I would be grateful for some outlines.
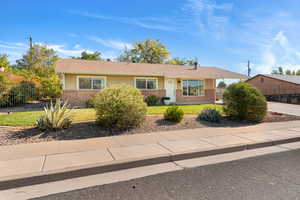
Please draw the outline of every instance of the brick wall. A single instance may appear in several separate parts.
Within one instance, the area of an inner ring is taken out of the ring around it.
[[[184,96],[182,95],[182,91],[181,89],[177,89],[176,92],[176,102],[179,103],[214,103],[215,97],[215,89],[206,89],[205,91],[205,95],[203,96]]]
[[[254,86],[262,91],[264,95],[268,95],[285,94],[300,94],[300,86],[296,84],[291,83],[284,81],[271,78],[259,75],[248,81],[246,82]]]
[[[62,96],[62,100],[64,101],[68,101],[69,104],[73,106],[85,106],[86,101],[90,99],[91,97],[95,96],[98,91],[92,90],[64,90]],[[165,95],[165,91],[164,89],[160,89],[158,90],[141,90],[141,93],[146,97],[152,95],[154,95],[160,97],[164,97]]]
[[[145,98],[149,96],[153,95],[163,98],[161,97],[165,97],[166,93],[165,89],[160,89],[156,90],[141,90],[141,92],[145,97]]]
[[[73,106],[85,106],[86,101],[90,99],[91,97],[95,96],[98,91],[92,90],[64,90],[62,96],[62,100],[64,101],[68,101],[69,104]]]

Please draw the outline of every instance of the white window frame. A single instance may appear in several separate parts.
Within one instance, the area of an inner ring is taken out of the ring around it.
[[[77,76],[77,90],[100,90],[106,88],[107,80],[106,76]],[[92,89],[94,88],[88,89],[80,89],[79,86],[79,79],[81,78],[91,78],[92,82],[94,81],[92,80],[98,80],[96,79],[100,80],[98,79],[103,79],[104,83],[104,84],[103,88],[99,89]]]
[[[205,96],[205,80],[197,79],[183,79],[182,81],[181,79],[181,84],[182,96],[185,97],[194,97]],[[201,91],[199,95],[195,96],[190,96],[189,94],[187,95],[183,95],[183,81],[202,81],[203,85],[203,92],[201,95]]]
[[[158,90],[159,86],[158,85],[158,78],[152,77],[135,77],[134,80],[134,87],[138,89],[140,88],[137,88],[136,84],[136,80],[139,79],[146,79],[146,87],[147,85],[147,79],[150,79],[155,80],[156,84],[156,88],[154,89],[146,89],[148,88],[144,89],[139,89],[142,90]]]

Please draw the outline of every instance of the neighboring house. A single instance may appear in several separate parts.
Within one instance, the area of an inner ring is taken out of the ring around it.
[[[206,103],[215,101],[215,97],[216,79],[230,78],[231,79],[246,79],[247,76],[237,73],[215,67],[199,67],[183,66],[160,64],[129,63],[125,62],[115,62],[93,61],[74,59],[61,59],[56,62],[56,71],[62,74],[62,78],[63,90],[62,99],[67,101],[73,105],[84,105],[86,101],[102,89],[115,84],[127,84],[137,88],[141,91],[144,96],[155,95],[159,97],[170,97],[171,102],[183,104],[188,103]]]
[[[300,103],[300,76],[286,75],[275,75],[259,74],[246,81],[247,82],[261,90],[262,92],[267,98],[269,100],[279,101],[289,103]]]

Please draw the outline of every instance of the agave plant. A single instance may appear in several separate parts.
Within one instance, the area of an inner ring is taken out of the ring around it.
[[[61,100],[57,100],[55,104],[54,105],[51,101],[50,106],[46,106],[44,109],[44,114],[37,120],[36,125],[40,130],[54,130],[68,128],[72,122],[71,110],[68,106],[66,102],[62,104]]]

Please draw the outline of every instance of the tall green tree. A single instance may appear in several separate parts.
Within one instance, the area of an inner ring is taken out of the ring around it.
[[[96,51],[92,53],[86,52],[88,51],[84,51],[80,54],[82,55],[78,57],[71,57],[74,59],[90,60],[102,60],[101,55],[101,53],[97,51]]]
[[[165,45],[161,43],[159,39],[155,40],[153,40],[149,38],[144,41],[138,41],[133,44],[133,49],[127,49],[126,47],[123,53],[117,60],[123,62],[128,62],[145,63],[160,64],[164,63],[167,59],[170,53],[167,49]]]
[[[8,59],[8,55],[4,54],[0,54],[0,68],[3,67],[5,71],[10,71],[10,63]]]
[[[53,98],[55,97],[59,97],[61,92],[61,86],[59,74],[58,75],[55,71],[54,65],[58,57],[53,49],[51,49],[44,45],[34,44],[23,56],[22,58],[16,61],[16,67],[20,70],[20,74],[24,76],[28,79],[39,83],[40,91],[40,95],[43,97],[49,97]]]
[[[220,81],[217,86],[217,88],[221,88],[224,89],[228,86],[227,85],[224,81]]]
[[[273,70],[272,73],[272,74],[276,74],[283,75],[284,74],[283,69],[282,67],[278,67],[278,68]]]
[[[175,57],[177,58],[173,58],[165,62],[166,64],[181,65],[194,66],[197,61],[197,59],[190,59]]]

